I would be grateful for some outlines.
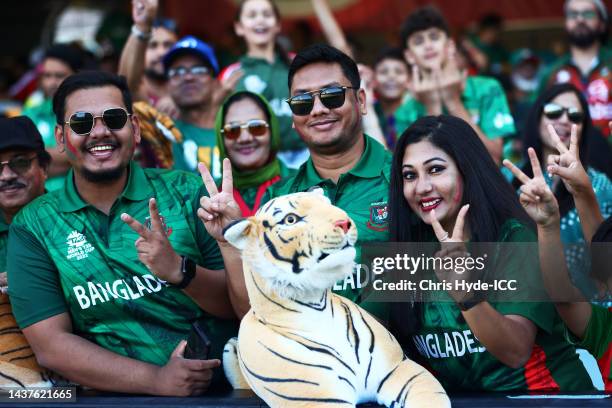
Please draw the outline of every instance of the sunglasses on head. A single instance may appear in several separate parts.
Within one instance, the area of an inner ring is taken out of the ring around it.
[[[561,118],[564,112],[566,112],[568,117],[569,121],[575,124],[579,124],[582,123],[584,117],[584,113],[577,108],[573,107],[564,107],[555,103],[549,103],[544,106],[543,112],[545,116],[549,119],[553,120]]]
[[[70,116],[69,121],[65,122],[76,135],[84,135],[88,134],[93,130],[96,118],[102,118],[103,123],[109,130],[114,131],[122,129],[127,122],[129,116],[132,116],[123,108],[118,107],[116,108],[110,108],[103,111],[102,115],[94,115],[89,112],[80,111],[76,112]]]
[[[4,167],[7,165],[15,174],[21,175],[27,172],[31,167],[32,161],[38,156],[34,155],[30,157],[23,157],[21,156],[15,157],[7,161],[0,162],[0,175],[4,171]]]
[[[285,99],[294,115],[303,116],[310,114],[314,106],[315,95],[319,95],[321,103],[328,109],[333,109],[341,107],[345,101],[345,94],[347,89],[360,89],[350,86],[332,86],[313,91],[307,92]]]
[[[251,135],[256,137],[263,136],[266,132],[270,125],[265,120],[257,119],[253,119],[243,123],[239,123],[233,122],[226,125],[221,129],[221,133],[225,138],[233,140],[239,138],[241,133],[241,129],[246,129]]]

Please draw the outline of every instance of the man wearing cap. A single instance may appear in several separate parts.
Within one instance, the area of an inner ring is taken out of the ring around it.
[[[206,232],[196,213],[204,189],[199,176],[184,172],[142,168],[131,159],[140,138],[139,118],[133,114],[131,97],[124,78],[100,71],[77,73],[66,79],[55,94],[53,105],[57,122],[55,133],[58,144],[65,149],[72,166],[62,189],[44,195],[18,213],[10,225],[8,250],[11,255],[8,260],[9,293],[15,317],[41,365],[75,382],[100,390],[178,396],[201,394],[223,374],[213,376],[213,368],[218,368],[223,347],[228,338],[236,334],[237,327],[225,283],[225,269],[241,268],[239,257],[229,257]],[[210,354],[184,358],[185,342],[192,324],[197,321],[211,340]]]
[[[38,103],[31,106],[27,104],[22,114],[32,119],[41,134],[44,144],[52,159],[49,168],[49,177],[46,186],[49,191],[59,189],[63,184],[63,178],[69,168],[66,156],[57,149],[54,134],[55,119],[52,109],[52,98],[62,81],[82,68],[84,61],[82,52],[74,47],[66,44],[57,44],[47,50],[40,66],[39,86],[44,98]]]
[[[28,117],[20,116],[12,118],[0,118],[0,273],[0,286],[6,287],[6,274],[8,231],[14,216],[25,206],[40,195],[44,194],[50,157],[49,153],[45,151],[41,136],[35,125]]]
[[[612,53],[603,46],[607,38],[608,30],[608,14],[605,4],[600,0],[566,0],[565,5],[565,26],[569,42],[570,52],[547,71],[543,78],[540,91],[550,84],[570,82],[584,93],[589,105],[590,114],[594,124],[612,144],[608,123],[612,118]]]
[[[168,90],[179,111],[179,116],[175,123],[183,136],[183,142],[174,146],[175,169],[190,171],[196,171],[198,162],[205,163],[215,178],[221,177],[219,166],[219,151],[216,145],[216,138],[214,128],[214,122],[218,107],[213,98],[216,80],[215,76],[219,71],[218,63],[212,48],[207,44],[192,36],[186,36],[177,42],[166,55],[163,60],[165,71],[168,77]]]

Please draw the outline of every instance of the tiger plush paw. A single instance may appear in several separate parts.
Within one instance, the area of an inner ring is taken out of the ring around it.
[[[233,338],[229,339],[224,348],[223,353],[223,367],[225,375],[233,389],[251,389],[241,371],[238,356],[238,337]]]
[[[272,407],[310,407],[355,406],[360,403],[375,402],[390,407],[449,407],[450,402],[442,386],[427,370],[405,357],[399,343],[377,320],[353,302],[331,292],[330,287],[353,272],[357,227],[344,211],[332,205],[320,189],[314,192],[292,194],[276,198],[261,207],[255,215],[231,225],[224,233],[225,239],[241,251],[245,278],[251,308],[241,322],[236,356],[242,373],[254,392]],[[235,366],[235,360],[224,358],[224,364]],[[237,349],[232,342],[227,351]]]

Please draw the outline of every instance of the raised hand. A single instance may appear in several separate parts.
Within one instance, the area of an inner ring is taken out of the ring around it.
[[[569,150],[560,139],[553,126],[548,124],[547,129],[552,140],[560,154],[548,156],[547,171],[550,175],[555,175],[559,176],[569,192],[574,195],[586,192],[591,190],[591,182],[585,170],[580,161],[577,130],[575,123],[571,128],[570,145]]]
[[[447,53],[446,62],[435,78],[440,92],[442,102],[446,105],[460,101],[467,76],[465,71],[460,69],[457,60],[455,45],[451,42],[448,46],[446,52]]]
[[[233,196],[233,180],[230,160],[226,158],[223,161],[222,187],[221,191],[218,190],[213,178],[208,169],[203,163],[199,163],[198,168],[201,174],[206,190],[210,196],[201,196],[200,203],[201,208],[198,209],[197,214],[200,219],[203,223],[208,233],[219,242],[226,242],[223,236],[223,229],[233,222],[243,217],[240,209]]]
[[[534,177],[530,178],[525,174],[521,170],[508,160],[504,160],[503,163],[522,184],[520,188],[521,193],[519,199],[526,212],[538,225],[545,226],[549,226],[558,222],[560,216],[557,200],[545,181],[537,155],[533,148],[529,148],[528,153]]]
[[[181,268],[181,258],[173,249],[168,239],[165,227],[161,220],[155,198],[149,199],[149,208],[151,228],[149,229],[129,215],[125,213],[121,214],[121,219],[134,231],[140,236],[135,242],[139,259],[154,275],[163,280],[173,284],[177,284],[182,281]]]
[[[426,108],[429,115],[442,114],[442,103],[436,77],[436,73],[430,73],[420,70],[415,63],[412,67],[412,75],[408,84],[408,88],[413,97],[423,104]]]
[[[465,218],[469,208],[469,204],[465,204],[460,210],[457,216],[451,237],[437,219],[433,209],[430,214],[430,221],[437,239],[441,242],[442,249],[435,254],[437,258],[445,259],[449,258],[453,259],[469,257],[465,244],[464,230],[465,222]],[[456,281],[470,281],[471,277],[471,273],[466,271],[460,272],[453,269],[443,267],[448,264],[444,261],[441,267],[436,267],[435,271],[436,275],[440,281],[450,282],[453,289],[448,291],[452,298],[457,302],[465,301],[469,297],[466,291],[455,289],[457,288]]]
[[[151,28],[154,19],[157,13],[158,5],[158,0],[132,0],[132,16],[134,24],[143,32],[148,32]]]

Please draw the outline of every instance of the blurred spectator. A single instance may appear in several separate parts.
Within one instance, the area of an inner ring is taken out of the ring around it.
[[[228,98],[221,107],[217,115],[215,128],[218,146],[220,150],[220,161],[228,157],[232,165],[233,184],[234,188],[233,195],[240,208],[243,217],[253,216],[260,206],[267,188],[273,184],[293,174],[276,156],[280,146],[280,133],[277,119],[272,109],[265,99],[259,95],[246,91],[239,91]]]
[[[565,28],[567,33],[569,45],[569,54],[560,60],[545,73],[541,84],[540,91],[552,83],[562,83],[569,82],[583,92],[588,102],[590,113],[594,124],[605,136],[609,135],[608,123],[612,118],[612,55],[604,46],[608,33],[609,20],[607,8],[602,0],[567,0],[564,7],[565,15]],[[612,145],[612,138],[607,139]]]
[[[397,110],[407,98],[411,98],[408,92],[409,68],[400,48],[387,48],[381,52],[374,64],[374,79],[373,88],[376,99],[373,106],[386,142],[388,149],[393,150],[399,135],[396,123],[396,119],[395,115]]]
[[[60,189],[64,182],[64,176],[70,167],[65,152],[58,150],[54,132],[56,123],[56,119],[52,109],[52,99],[56,91],[64,79],[80,70],[84,63],[84,53],[76,46],[65,44],[59,44],[51,47],[46,51],[39,69],[39,86],[44,97],[40,104],[26,107],[23,111],[23,115],[30,117],[37,127],[42,137],[46,149],[52,158],[48,173],[49,177],[46,183],[46,188],[50,191]]]
[[[165,71],[168,78],[168,90],[171,97],[178,110],[178,118],[175,123],[183,136],[183,142],[174,146],[174,168],[189,171],[196,171],[199,162],[204,163],[210,170],[214,178],[221,177],[221,170],[219,166],[219,149],[216,145],[216,138],[214,128],[217,106],[213,97],[216,81],[215,77],[219,71],[218,63],[213,50],[209,45],[191,35],[179,40],[164,57],[163,62]]]
[[[229,66],[222,71],[219,78],[226,96],[235,91],[245,90],[263,95],[269,102],[278,118],[281,132],[281,148],[278,157],[290,167],[297,167],[308,158],[308,151],[304,143],[292,127],[291,111],[285,101],[290,96],[287,87],[287,81],[290,59],[288,52],[280,47],[277,41],[281,28],[281,17],[277,7],[272,0],[241,0],[235,19],[234,26],[235,33],[244,39],[247,51],[238,62]]]
[[[484,66],[481,62],[477,65],[480,73],[498,76],[502,74],[504,70],[504,66],[508,61],[509,53],[501,43],[500,36],[503,29],[503,21],[500,15],[493,13],[484,15],[478,23],[477,30],[475,34],[469,36],[469,42],[481,52],[485,55]],[[482,61],[482,59],[474,58],[474,61]],[[470,49],[469,45],[465,48]]]
[[[560,153],[558,145],[549,133],[548,126],[552,125],[562,144],[567,148],[570,143],[572,126],[576,124],[576,135],[580,161],[585,168],[590,180],[604,218],[612,215],[612,183],[606,175],[592,167],[594,153],[604,157],[597,161],[604,163],[612,163],[612,154],[604,141],[603,146],[592,145],[597,137],[601,139],[599,132],[593,133],[587,102],[579,90],[570,84],[556,84],[540,95],[533,105],[526,124],[523,142],[525,148],[533,148],[542,166],[547,166],[557,160]],[[561,238],[562,242],[570,244],[581,243],[585,240],[582,232],[581,223],[575,203],[566,183],[556,176],[552,178],[544,168],[543,170],[545,181],[552,190],[560,208]],[[584,264],[585,258],[576,245],[568,248],[566,255],[569,269],[576,284],[588,297],[592,296],[594,289],[585,274]],[[530,177],[534,176],[529,162],[522,165],[522,171]],[[520,181],[515,179],[514,184],[516,188],[520,188]]]
[[[175,117],[177,113],[168,92],[167,85],[167,79],[163,64],[163,57],[177,41],[178,37],[176,24],[171,20],[163,18],[156,18],[158,7],[158,0],[132,0],[132,18],[134,23],[129,37],[122,51],[119,66],[119,74],[125,76],[131,91],[135,95],[135,100],[146,101],[165,113]]]
[[[419,117],[427,115],[438,115],[445,112],[463,119],[472,126],[495,161],[500,163],[503,149],[503,138],[515,133],[514,123],[502,88],[495,79],[477,76],[466,77],[466,73],[458,66],[454,41],[450,37],[447,23],[439,11],[431,7],[425,7],[417,10],[407,17],[401,28],[401,39],[405,57],[412,68],[412,72],[409,89],[413,97],[407,100],[397,111],[396,115],[398,132],[402,132]]]

